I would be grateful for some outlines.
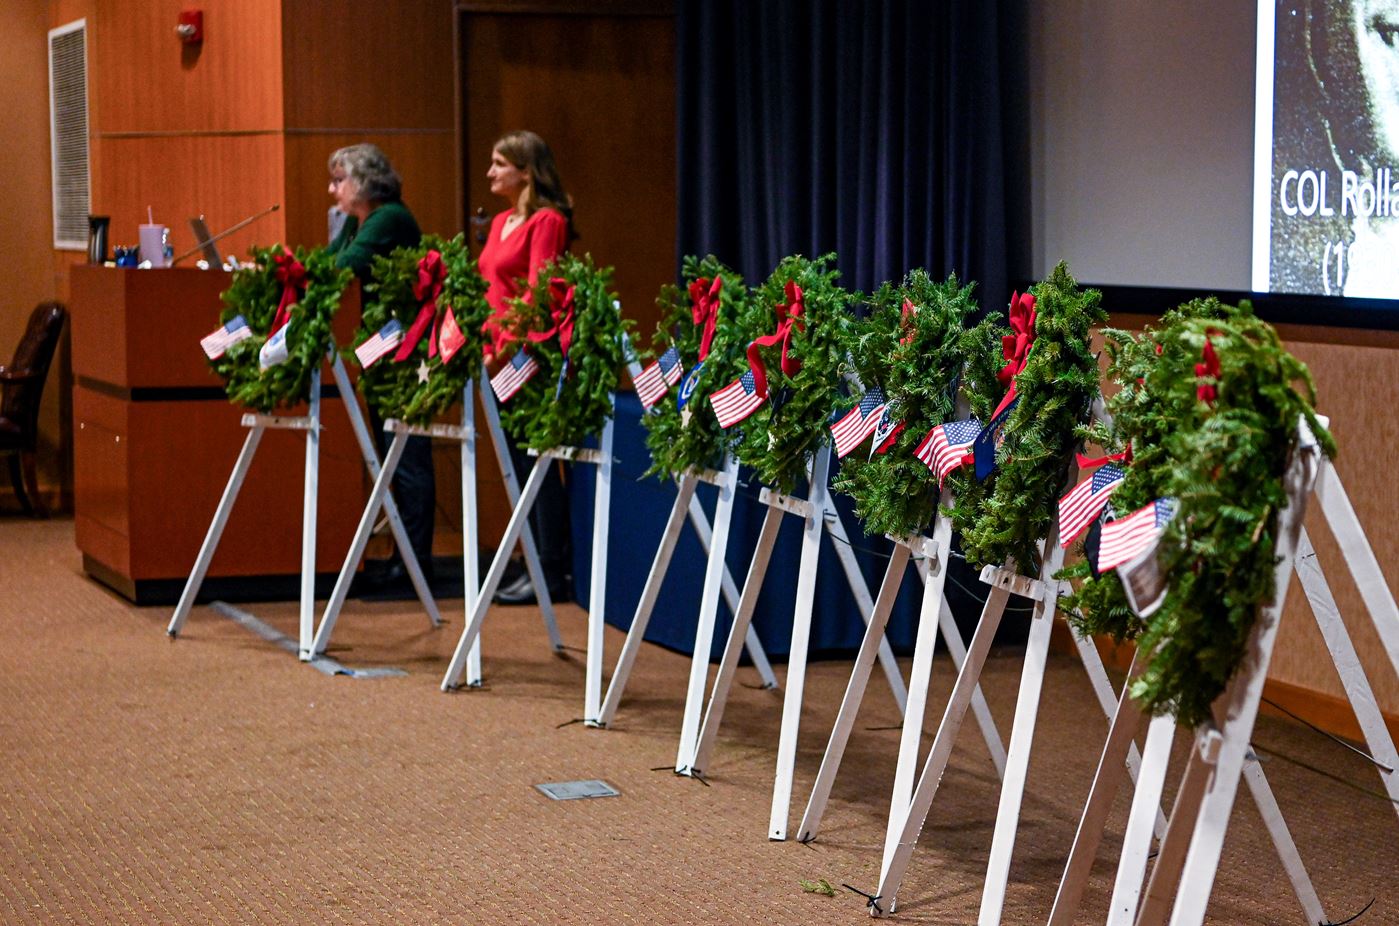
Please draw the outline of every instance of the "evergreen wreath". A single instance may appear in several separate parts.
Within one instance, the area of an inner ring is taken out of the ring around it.
[[[1107,327],[1102,330],[1109,361],[1106,379],[1120,386],[1105,402],[1112,425],[1097,421],[1079,430],[1082,440],[1101,447],[1110,455],[1130,454],[1123,482],[1114,490],[1110,505],[1115,512],[1131,513],[1168,494],[1166,482],[1175,465],[1166,453],[1166,438],[1181,421],[1192,415],[1197,397],[1185,390],[1148,389],[1146,383],[1157,365],[1161,331],[1172,330],[1187,319],[1223,319],[1247,312],[1211,297],[1189,301],[1165,313],[1157,326],[1149,326],[1140,334]],[[1135,639],[1145,625],[1130,607],[1123,585],[1114,573],[1096,577],[1080,542],[1077,549],[1086,556],[1061,570],[1055,577],[1081,583],[1062,601],[1069,621],[1084,635],[1107,634],[1119,643]]]
[[[788,284],[801,288],[802,314],[790,328],[789,367],[796,366],[790,373],[781,369],[782,344],[755,347],[766,368],[769,399],[738,427],[743,431],[734,444],[738,460],[753,469],[762,483],[789,494],[806,474],[807,462],[828,434],[828,416],[839,400],[852,315],[849,308],[854,296],[834,283],[840,273],[830,266],[836,257],[830,253],[813,261],[796,254],[785,258],[756,292],[757,303],[770,313],[788,306]],[[783,317],[769,314],[768,326]]]
[[[842,460],[834,488],[851,496],[868,534],[917,535],[927,528],[936,510],[939,491],[935,475],[913,453],[930,429],[956,418],[956,398],[966,356],[987,353],[987,345],[1000,342],[992,320],[968,331],[964,326],[980,311],[972,295],[974,284],[961,286],[954,273],[944,282],[936,282],[922,269],[910,272],[901,285],[886,282],[869,300],[870,314],[853,325],[848,352],[865,389],[880,387],[888,404],[890,419],[904,424],[889,449],[871,456],[857,448]]]
[[[1335,441],[1314,415],[1315,387],[1305,366],[1284,349],[1273,328],[1253,317],[1248,305],[1236,309],[1197,305],[1177,313],[1159,333],[1148,332],[1125,356],[1122,372],[1133,376],[1123,386],[1133,394],[1118,401],[1125,407],[1140,402],[1140,416],[1119,426],[1139,429],[1143,437],[1132,437],[1135,469],[1139,441],[1157,494],[1177,499],[1176,512],[1162,534],[1156,553],[1158,568],[1171,582],[1161,607],[1148,618],[1136,638],[1146,666],[1130,688],[1133,696],[1151,713],[1172,713],[1184,724],[1194,727],[1210,717],[1210,708],[1239,666],[1260,607],[1273,596],[1278,514],[1288,501],[1282,479],[1295,445],[1299,416],[1305,419],[1327,457],[1335,456]],[[1096,600],[1079,595],[1078,607],[1091,607]],[[1156,448],[1147,448],[1148,435],[1156,436]]]
[[[372,281],[367,285],[362,327],[355,338],[355,348],[376,334],[390,319],[399,321],[406,337],[430,296],[430,289],[419,296],[420,263],[434,250],[440,255],[443,272],[435,319],[402,361],[395,360],[402,347],[389,352],[360,373],[358,387],[368,403],[382,419],[396,418],[420,427],[461,401],[465,385],[480,374],[480,361],[485,340],[481,329],[491,310],[485,299],[486,284],[469,253],[461,233],[449,240],[426,234],[417,247],[395,249],[391,254],[374,258]],[[465,340],[446,365],[436,349],[429,357],[433,336],[448,306]],[[426,369],[425,381],[419,372]]]
[[[580,259],[566,253],[540,269],[529,298],[512,300],[510,313],[501,326],[516,339],[518,349],[528,349],[540,369],[501,409],[502,425],[527,446],[540,450],[562,446],[581,446],[587,437],[600,433],[604,422],[613,415],[613,399],[627,361],[624,336],[628,335],[633,324],[621,316],[616,294],[610,289],[613,267],[597,268],[589,254]],[[566,376],[560,322],[568,329],[565,295],[571,289],[573,296],[572,320],[568,340]]]
[[[221,298],[225,306],[219,317],[223,324],[242,314],[253,334],[229,347],[221,356],[209,362],[213,370],[225,380],[228,397],[233,403],[265,414],[309,400],[312,375],[318,370],[332,344],[331,321],[340,304],[341,294],[352,278],[351,270],[336,268],[334,256],[321,247],[309,251],[298,247],[293,255],[278,243],[269,248],[251,248],[252,263],[237,270]],[[292,299],[287,323],[287,360],[262,371],[258,358],[284,301]],[[279,267],[284,268],[280,274],[297,284],[285,286],[279,279]]]
[[[968,562],[974,565],[997,564],[1013,559],[1021,573],[1030,574],[1038,570],[1037,543],[1048,535],[1066,479],[1067,467],[1078,445],[1077,431],[1099,390],[1098,364],[1090,348],[1091,329],[1107,320],[1097,290],[1081,291],[1062,261],[1044,281],[1030,288],[1035,300],[1033,343],[1013,383],[1018,399],[1006,420],[995,473],[980,484],[962,467],[953,517]]]
[[[642,363],[650,362],[673,345],[679,353],[687,376],[698,361],[705,328],[695,323],[695,297],[690,290],[698,286],[705,297],[714,280],[721,280],[713,337],[695,386],[682,412],[675,395],[684,379],[643,417],[653,462],[646,474],[664,477],[694,468],[714,468],[719,466],[734,437],[720,427],[708,400],[709,394],[738,378],[748,366],[746,347],[768,322],[769,312],[753,299],[741,276],[711,255],[704,258],[685,256],[682,267],[685,290],[670,284],[663,288],[657,301],[662,313],[653,347]]]

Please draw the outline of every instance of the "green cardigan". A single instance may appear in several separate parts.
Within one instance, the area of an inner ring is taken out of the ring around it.
[[[371,274],[373,259],[376,255],[387,255],[397,247],[416,247],[421,241],[421,231],[411,212],[401,201],[395,200],[381,204],[370,213],[361,228],[356,217],[348,217],[340,233],[329,247],[330,253],[335,254],[337,267],[350,268],[361,281],[367,282]]]

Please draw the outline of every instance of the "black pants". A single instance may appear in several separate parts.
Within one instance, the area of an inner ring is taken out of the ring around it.
[[[410,545],[425,575],[430,578],[433,574],[432,555],[432,543],[435,523],[435,475],[433,467],[431,438],[410,435],[392,481],[393,497],[400,513]],[[383,431],[382,422],[371,408],[370,424],[381,459],[385,458],[391,438]],[[399,551],[395,550],[394,560],[401,559]]]
[[[566,589],[572,572],[571,531],[570,507],[567,490],[561,472],[567,465],[555,460],[549,460],[548,471],[529,517],[529,521],[546,581],[553,590]],[[513,464],[522,490],[538,458],[531,456],[507,434],[507,440]]]

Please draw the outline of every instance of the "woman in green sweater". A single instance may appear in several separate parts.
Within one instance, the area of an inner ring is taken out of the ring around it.
[[[381,150],[374,145],[365,143],[341,148],[331,155],[328,163],[330,174],[329,192],[347,218],[329,248],[339,267],[350,268],[363,283],[370,280],[374,256],[388,254],[397,247],[416,247],[422,238],[419,226],[401,198],[401,179]],[[394,496],[412,547],[426,577],[433,576],[432,548],[435,508],[435,484],[430,439],[416,435],[409,438],[393,481]],[[394,594],[406,591],[409,584],[398,552],[384,569],[369,581],[375,591]],[[386,451],[383,429],[371,411],[371,424],[381,456]]]

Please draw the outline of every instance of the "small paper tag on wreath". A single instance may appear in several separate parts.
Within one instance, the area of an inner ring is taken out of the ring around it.
[[[617,296],[611,289],[612,267],[598,268],[589,254],[581,258],[565,254],[541,268],[527,299],[514,300],[501,328],[522,347],[528,344],[528,357],[538,368],[501,409],[503,426],[527,446],[539,450],[562,446],[580,446],[590,436],[598,434],[613,411],[613,398],[627,359],[624,344],[631,324],[621,317]]]
[[[372,282],[367,286],[362,328],[356,337],[355,355],[361,364],[360,391],[382,419],[396,418],[414,425],[425,425],[461,402],[465,386],[479,374],[484,337],[480,329],[491,310],[485,299],[486,285],[469,253],[462,234],[448,240],[427,234],[416,248],[402,248],[374,260]]]
[[[205,344],[211,367],[225,380],[230,402],[265,414],[308,400],[313,373],[320,367],[332,342],[331,321],[338,308],[344,288],[354,276],[349,270],[335,267],[334,257],[322,249],[287,251],[279,244],[269,248],[253,248],[250,262],[234,273],[230,285],[221,298],[225,305],[220,320],[225,327],[204,340],[216,339],[213,354]],[[248,331],[241,334],[240,318]]]

